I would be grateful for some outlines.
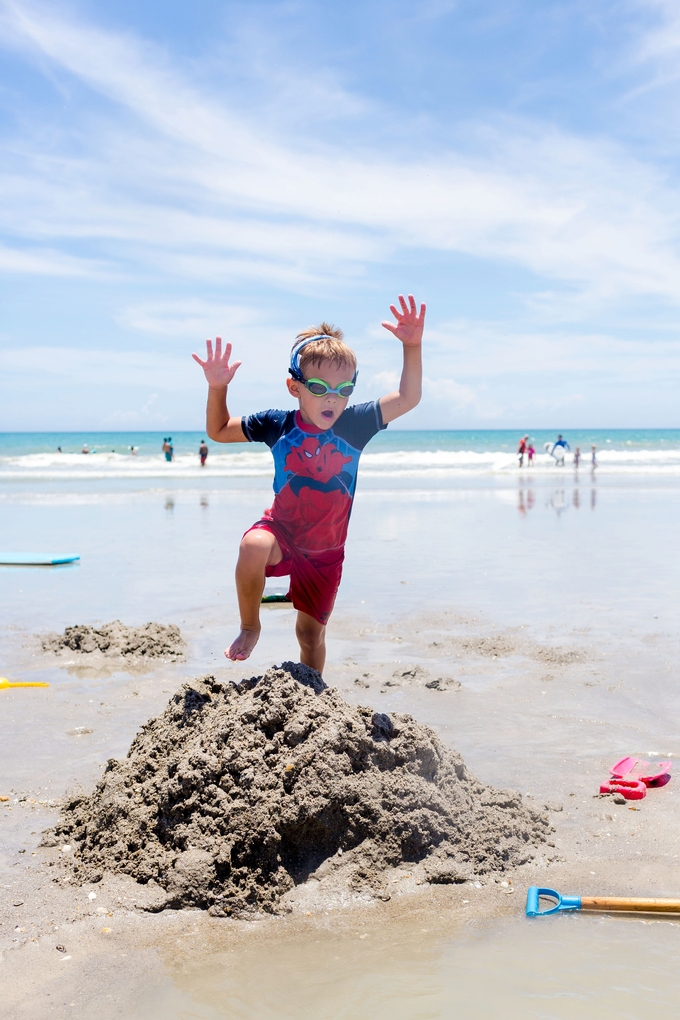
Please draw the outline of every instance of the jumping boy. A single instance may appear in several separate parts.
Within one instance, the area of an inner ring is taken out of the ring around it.
[[[389,306],[397,322],[382,322],[403,344],[403,367],[399,389],[373,402],[347,406],[357,380],[357,358],[339,330],[325,323],[299,333],[291,353],[287,389],[300,405],[297,411],[272,410],[231,418],[227,406],[227,390],[241,362],[229,363],[232,345],[208,340],[206,361],[191,355],[203,369],[208,383],[207,433],[214,442],[264,442],[271,448],[275,463],[274,504],[242,537],[236,569],[236,584],[242,630],[224,654],[235,662],[248,659],[260,636],[260,605],[266,577],[291,574],[290,597],[298,613],[296,627],[301,662],[321,672],[325,663],[325,632],[340,582],[347,529],[354,495],[360,454],[369,440],[389,423],[414,408],[420,402],[422,378],[421,347],[426,305],[418,310],[413,296],[398,296],[400,307]]]

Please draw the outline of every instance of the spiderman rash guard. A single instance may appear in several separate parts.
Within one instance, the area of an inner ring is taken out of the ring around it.
[[[291,575],[290,596],[295,608],[313,617],[322,625],[326,624],[332,610],[341,578],[347,529],[355,492],[359,459],[364,447],[375,434],[387,427],[383,422],[379,401],[349,406],[329,430],[320,430],[303,422],[299,411],[270,410],[242,417],[242,429],[249,442],[265,442],[272,451],[275,468],[273,505],[253,527],[266,529],[276,537],[283,555],[281,563],[266,568],[266,576]]]

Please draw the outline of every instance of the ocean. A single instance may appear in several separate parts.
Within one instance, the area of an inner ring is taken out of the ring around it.
[[[261,444],[222,445],[208,441],[210,452],[206,466],[201,469],[197,450],[205,435],[199,432],[173,432],[174,461],[167,463],[160,449],[166,432],[0,433],[0,484],[69,482],[108,481],[113,488],[117,479],[123,488],[182,484],[193,480],[221,484],[240,480],[270,478],[273,465],[269,451]],[[374,485],[393,482],[441,485],[475,477],[500,480],[512,478],[518,471],[517,447],[519,432],[506,430],[439,431],[435,430],[408,431],[389,428],[372,439],[361,459],[360,478]],[[562,468],[543,449],[556,438],[557,432],[538,431],[530,435],[537,452],[532,472],[547,478],[558,477],[573,466],[573,451],[581,447],[581,472],[591,471],[591,446],[597,446],[598,476],[680,476],[680,430],[583,430],[564,433],[571,449]],[[81,453],[85,443],[90,453]]]

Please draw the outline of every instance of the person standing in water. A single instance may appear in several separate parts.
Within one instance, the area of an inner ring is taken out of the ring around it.
[[[596,454],[597,447],[594,443],[591,448],[591,463],[592,465],[591,470],[594,472],[598,465]]]
[[[533,445],[533,441],[529,441],[527,448],[527,461],[529,467],[533,467],[533,460],[535,453],[535,449]]]
[[[519,460],[519,468],[523,467],[524,460],[524,456],[527,451],[527,443],[528,435],[524,435],[520,440],[518,446],[517,453]]]
[[[555,459],[558,466],[564,466],[565,451],[570,449],[569,443],[565,440],[561,434],[559,434],[553,446],[552,455]]]
[[[579,466],[581,456],[580,447],[576,447],[574,454],[574,467],[577,471]]]
[[[199,448],[199,452],[201,467],[204,467],[208,456],[209,450],[207,445],[205,439],[203,439]]]
[[[166,462],[172,462],[174,454],[174,450],[172,445],[172,441],[171,437],[164,438],[162,448],[162,452],[164,453]]]

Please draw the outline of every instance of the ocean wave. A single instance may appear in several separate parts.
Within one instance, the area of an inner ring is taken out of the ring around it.
[[[270,451],[247,449],[241,452],[213,453],[203,469],[194,454],[180,454],[170,463],[158,455],[147,456],[100,452],[88,454],[35,453],[19,456],[0,457],[0,481],[102,480],[107,479],[152,480],[236,478],[270,478],[274,472]],[[443,479],[465,475],[512,474],[518,471],[517,457],[505,451],[435,450],[408,450],[363,453],[360,473],[365,477]],[[680,448],[665,450],[598,450],[598,470],[605,474],[680,474]],[[537,454],[533,468],[522,470],[562,474],[573,467],[573,454],[567,454],[565,467],[558,467],[553,459],[545,454]],[[590,471],[590,456],[587,452],[581,460],[581,471]]]
[[[212,456],[203,468],[194,454],[177,455],[171,463],[158,456],[135,456],[123,454],[99,452],[86,455],[78,454],[42,453],[0,458],[0,480],[18,480],[141,479],[170,479],[230,477],[269,477],[272,473],[272,459],[269,451],[251,451]]]

